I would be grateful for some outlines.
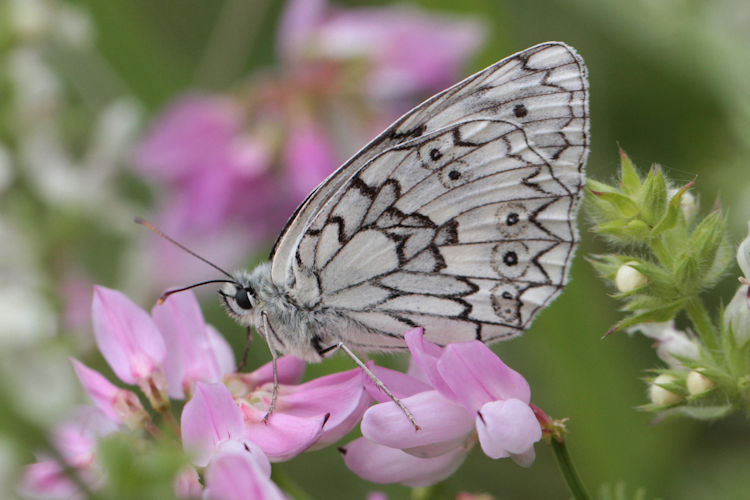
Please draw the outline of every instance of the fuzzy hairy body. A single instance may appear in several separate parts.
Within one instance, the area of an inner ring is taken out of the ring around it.
[[[237,283],[244,288],[254,290],[254,309],[243,314],[239,314],[227,303],[228,313],[244,326],[254,326],[258,332],[266,338],[272,348],[278,352],[293,355],[309,362],[319,362],[322,358],[320,351],[343,339],[340,334],[345,326],[346,320],[331,310],[306,308],[301,306],[289,293],[273,283],[271,279],[271,263],[267,262],[256,267],[252,272],[242,271],[235,274]],[[235,284],[229,284],[223,288],[223,295],[234,297],[238,288]],[[262,313],[267,315],[271,332],[266,332]]]

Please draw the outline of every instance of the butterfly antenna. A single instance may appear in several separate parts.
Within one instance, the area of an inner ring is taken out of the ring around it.
[[[212,267],[231,279],[231,281],[226,280],[222,282],[230,282],[235,283],[236,281],[232,275],[217,265],[181,244],[164,233],[148,221],[140,217],[135,217],[134,222],[147,228],[179,248]],[[187,287],[187,289],[204,284],[203,282],[198,284]]]
[[[197,283],[184,287],[178,289],[174,289],[166,291],[157,299],[157,304],[161,305],[166,301],[168,297],[174,294],[189,290],[197,287],[209,284],[218,283],[232,283],[236,284],[236,281],[232,280],[220,279],[214,279]]]

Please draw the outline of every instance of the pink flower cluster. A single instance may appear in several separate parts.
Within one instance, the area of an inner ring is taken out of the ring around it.
[[[236,373],[230,347],[217,331],[205,323],[194,295],[188,292],[174,296],[148,314],[120,292],[101,287],[95,287],[92,314],[97,345],[117,377],[126,384],[139,387],[155,411],[164,415],[171,413],[171,399],[188,399],[182,410],[177,431],[194,465],[173,480],[179,498],[230,499],[252,498],[265,499],[286,498],[270,478],[271,462],[290,460],[304,451],[334,444],[360,423],[363,436],[342,448],[346,465],[359,476],[374,482],[421,486],[435,483],[454,473],[476,441],[490,458],[510,457],[524,466],[534,461],[533,444],[541,438],[541,428],[529,405],[530,393],[527,381],[497,358],[485,345],[477,341],[453,344],[443,348],[422,339],[422,329],[414,329],[405,335],[414,363],[410,375],[379,367],[371,368],[413,413],[421,429],[417,431],[401,411],[358,369],[332,374],[300,384],[304,363],[287,355],[278,360],[279,390],[275,412],[264,422],[272,394],[272,369],[270,363],[251,373]],[[138,429],[150,432],[157,427],[133,391],[115,386],[100,373],[72,359],[76,373],[93,403],[59,426],[52,440],[67,464],[93,490],[106,483],[106,473],[96,461],[97,440],[112,433]],[[43,454],[37,463],[28,466],[21,488],[27,497],[68,498],[78,490],[57,461]]]
[[[257,75],[231,95],[191,93],[178,98],[164,109],[133,157],[137,171],[160,187],[157,225],[192,248],[210,239],[212,258],[228,265],[235,265],[274,236],[295,207],[332,171],[398,115],[420,99],[458,80],[461,65],[480,45],[484,37],[483,25],[474,20],[452,20],[401,7],[358,9],[333,8],[321,0],[289,0],[280,22],[278,45],[280,65],[277,73]],[[157,287],[171,286],[187,273],[196,277],[203,267],[165,242],[157,241],[151,254]]]
[[[478,341],[455,343],[442,348],[423,339],[421,327],[406,333],[406,341],[412,356],[411,375],[377,367],[374,371],[411,411],[422,429],[417,431],[401,413],[397,406],[372,385],[368,384],[371,392],[381,403],[372,407],[365,413],[361,425],[362,437],[343,448],[346,465],[359,476],[374,482],[384,483],[397,482],[413,486],[426,486],[450,476],[461,464],[477,440],[485,454],[494,459],[510,457],[520,465],[529,467],[535,458],[533,444],[542,438],[542,429],[530,405],[530,389],[524,378],[506,365],[485,345]]]

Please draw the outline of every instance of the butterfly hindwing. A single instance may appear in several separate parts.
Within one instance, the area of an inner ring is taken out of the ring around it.
[[[588,150],[588,93],[584,63],[571,48],[558,42],[535,46],[502,61],[444,91],[408,113],[328,179],[300,207],[275,246],[271,279],[284,286],[300,305],[310,310],[328,310],[350,322],[346,343],[367,351],[403,348],[402,334],[412,326],[424,326],[427,338],[438,343],[475,339],[490,341],[522,333],[537,312],[555,298],[566,281],[577,238],[574,221],[583,182],[583,166]]]

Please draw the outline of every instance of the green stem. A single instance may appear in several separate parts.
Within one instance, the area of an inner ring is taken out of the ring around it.
[[[559,441],[553,438],[551,441],[552,446],[558,465],[573,498],[577,500],[590,500],[590,497],[576,471],[571,459],[564,441]]]
[[[671,254],[665,246],[663,242],[660,238],[656,237],[651,240],[650,243],[651,250],[654,255],[662,266],[667,269],[671,269],[673,263]]]
[[[718,352],[718,342],[719,334],[710,316],[701,300],[696,297],[692,297],[685,306],[686,312],[696,331],[710,352],[714,353]]]

